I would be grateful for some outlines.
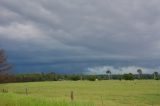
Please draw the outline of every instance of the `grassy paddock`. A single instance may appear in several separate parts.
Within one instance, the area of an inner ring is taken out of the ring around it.
[[[0,93],[0,106],[54,106],[91,106],[95,103],[95,106],[145,106],[160,106],[160,81],[150,80],[145,80],[137,81],[139,80],[131,81],[116,81],[110,80],[112,81],[94,81],[96,82],[88,81],[70,81],[40,82],[22,83],[0,84],[0,90],[4,89],[8,89],[9,93]],[[75,101],[71,102],[70,97],[70,92],[73,91],[74,93],[74,100]],[[26,94],[26,87],[28,90],[28,97]]]
[[[59,99],[50,98],[42,97],[29,96],[19,95],[11,93],[4,94],[0,93],[0,100],[4,102],[0,102],[0,106],[93,106],[93,104],[89,103],[75,101],[71,102],[72,101],[67,101],[64,99],[63,98]]]

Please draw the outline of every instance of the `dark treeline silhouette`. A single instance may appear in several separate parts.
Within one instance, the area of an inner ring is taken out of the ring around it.
[[[37,73],[33,74],[35,73],[29,74],[18,74],[14,76],[16,80],[16,82],[28,82],[43,81],[55,81],[70,80],[74,81],[83,80],[87,80],[94,81],[98,78],[94,75],[88,75],[72,74],[57,74],[53,72],[49,72],[51,73]]]
[[[70,80],[72,81],[85,80],[93,81],[98,80],[111,80],[107,78],[109,77],[106,77],[106,75],[89,75],[73,74],[57,74],[53,72],[49,72],[51,73],[39,73],[25,74],[9,75],[5,78],[8,78],[6,82],[6,79],[3,80],[2,79],[0,83],[13,82],[29,82],[46,81],[57,81]],[[127,74],[119,75],[114,75],[113,73],[112,78],[112,80],[123,80],[121,79],[127,80],[131,80],[138,79],[139,81],[139,74],[135,74],[135,75],[131,73]],[[144,80],[151,79],[155,79],[155,75],[151,74],[143,74],[141,79],[146,79]],[[156,76],[156,80],[158,80],[160,76]]]

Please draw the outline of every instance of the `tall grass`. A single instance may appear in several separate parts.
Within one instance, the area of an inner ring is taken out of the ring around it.
[[[29,96],[16,94],[10,93],[0,93],[0,106],[95,106],[91,103],[87,103],[86,101],[86,103],[78,101],[68,101],[64,99],[58,99],[43,97]]]
[[[160,106],[160,81],[150,80],[141,80],[127,81],[121,80],[123,81],[113,80],[109,80],[107,81],[56,81],[38,82],[20,83],[16,83],[0,84],[0,93],[4,89],[5,89],[9,92],[0,94],[0,106],[51,106],[49,105],[56,106],[92,106],[94,102],[95,106],[153,106]],[[75,92],[74,93],[74,98],[72,103],[71,99],[71,91]],[[26,95],[26,87],[27,89],[27,94],[29,95]]]

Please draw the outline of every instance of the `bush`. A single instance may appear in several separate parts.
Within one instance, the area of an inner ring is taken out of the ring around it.
[[[155,80],[159,80],[158,76],[157,78],[156,76]]]
[[[92,75],[93,76],[88,76],[88,78],[86,78],[90,81],[95,81],[96,80],[96,76]]]
[[[78,75],[72,75],[70,78],[70,80],[76,81],[80,80],[80,76]]]
[[[123,75],[123,79],[128,80],[134,80],[134,77],[132,73],[128,73],[130,74],[125,74]]]

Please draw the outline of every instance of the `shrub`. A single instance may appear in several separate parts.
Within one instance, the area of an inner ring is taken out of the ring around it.
[[[80,80],[80,76],[78,75],[72,75],[70,78],[70,80],[76,81]]]
[[[95,81],[96,80],[96,76],[92,75],[90,76],[88,76],[88,80],[91,81]]]
[[[134,80],[134,77],[132,73],[128,73],[130,74],[125,74],[123,75],[123,79],[128,80]]]

